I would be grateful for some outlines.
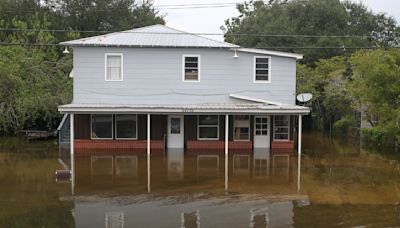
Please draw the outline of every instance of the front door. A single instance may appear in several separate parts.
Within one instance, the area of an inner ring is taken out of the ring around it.
[[[167,144],[168,142],[168,148],[184,148],[184,117],[182,116],[168,116],[168,133],[167,137],[168,139]]]
[[[254,148],[270,148],[270,117],[268,116],[255,116],[254,119]]]

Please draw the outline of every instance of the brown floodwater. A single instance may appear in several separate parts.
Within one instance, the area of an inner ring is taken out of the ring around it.
[[[0,140],[0,227],[267,227],[400,227],[400,157],[393,153],[380,153],[360,149],[356,146],[339,140],[331,140],[319,134],[305,134],[303,140],[303,155],[299,163],[297,156],[285,154],[277,154],[264,150],[256,150],[251,154],[232,152],[226,160],[224,153],[214,152],[201,152],[167,151],[165,155],[152,155],[149,161],[146,155],[133,153],[103,152],[76,158],[72,181],[55,181],[54,170],[63,169],[59,157],[68,164],[68,156],[59,152],[58,146],[51,142],[26,143],[8,139]]]

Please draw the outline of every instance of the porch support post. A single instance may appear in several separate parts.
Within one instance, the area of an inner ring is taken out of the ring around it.
[[[147,189],[150,194],[151,189],[150,184],[150,176],[151,178],[150,170],[151,172],[150,165],[150,143],[151,127],[150,114],[147,114],[147,172],[148,176],[147,174],[148,181],[147,179],[148,184]]]
[[[229,116],[227,113],[225,116],[225,190],[228,191],[228,171],[229,147]]]
[[[300,183],[301,177],[300,179],[301,163],[301,156],[302,150],[301,152],[302,144],[302,115],[299,115],[298,137],[298,175],[297,186],[297,190],[300,191]]]
[[[227,157],[228,153],[229,147],[228,149],[229,143],[229,115],[225,115],[225,154]]]
[[[72,113],[70,113],[70,166],[71,184],[71,192],[73,196],[74,194],[75,174],[75,170],[74,151],[74,114]]]
[[[298,130],[298,156],[301,156],[302,139],[302,115],[299,115],[299,119],[298,123],[299,121],[298,125],[299,123]]]

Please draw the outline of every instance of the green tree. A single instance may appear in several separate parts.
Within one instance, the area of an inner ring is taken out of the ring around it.
[[[306,55],[304,62],[312,66],[316,61],[346,54],[345,49],[329,48],[325,49],[311,48],[314,47],[340,47],[344,46],[351,47],[376,45],[383,46],[392,46],[399,43],[400,31],[394,19],[384,14],[375,14],[366,7],[360,3],[355,3],[351,1],[327,0],[272,0],[267,3],[260,1],[252,1],[237,5],[240,15],[226,21],[226,25],[228,30],[225,36],[226,41],[232,42],[247,47],[286,47],[279,50],[294,52],[302,52]],[[258,36],[254,34],[262,34],[281,35],[294,35],[292,36],[279,37],[269,36]],[[304,37],[295,35],[311,35],[320,37]],[[311,47],[308,49],[297,49],[291,47]],[[352,36],[347,38],[339,37],[325,37],[328,36]],[[254,35],[239,35],[241,34],[252,34]]]
[[[41,128],[54,128],[57,120],[60,116],[57,110],[58,105],[69,102],[71,97],[71,82],[67,75],[71,69],[72,63],[71,56],[62,55],[59,49],[55,46],[29,46],[13,45],[11,46],[0,46],[0,86],[0,132],[9,133],[14,133],[19,130],[26,127]],[[30,24],[36,31],[25,31],[9,35],[5,40],[14,43],[24,43],[28,42],[43,43],[52,43],[57,42],[54,36],[50,33],[36,30],[45,30],[49,24],[47,20],[41,21],[37,14],[30,19]],[[29,23],[14,19],[10,26],[17,28],[27,28]]]
[[[355,54],[351,57],[351,61],[354,73],[347,87],[354,108],[359,111],[366,114],[367,119],[371,124],[375,133],[378,133],[379,137],[375,139],[380,141],[379,143],[393,146],[400,143],[400,50],[376,50],[374,51],[362,51]]]
[[[54,45],[61,41],[75,39],[84,36],[90,36],[98,33],[49,32],[49,30],[122,30],[159,23],[163,24],[164,20],[154,8],[151,1],[139,4],[133,0],[34,0],[5,0],[0,2],[0,27],[13,30],[0,30],[0,42],[10,43],[22,45],[0,46],[0,133],[11,134],[25,128],[48,129],[55,129],[61,117],[57,109],[58,105],[70,103],[72,95],[72,82],[68,76],[72,68],[72,55],[64,55],[61,48]],[[40,44],[50,44],[45,47]]]
[[[334,123],[343,117],[352,113],[351,102],[347,95],[348,93],[346,87],[349,77],[349,71],[348,73],[349,63],[347,57],[334,57],[330,59],[317,62],[315,67],[311,67],[301,64],[298,66],[297,77],[298,93],[309,92],[314,95],[312,107],[313,107],[313,116],[317,126],[321,129],[329,129],[331,130]]]
[[[62,27],[77,30],[102,31],[118,31],[155,24],[164,24],[165,22],[162,16],[154,9],[152,1],[143,1],[143,3],[139,3],[135,0],[50,0],[45,6],[54,6],[56,12],[63,20]],[[85,34],[83,35],[94,35],[92,34]]]

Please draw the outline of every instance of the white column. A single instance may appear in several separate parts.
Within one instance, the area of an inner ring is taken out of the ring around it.
[[[71,191],[72,195],[74,195],[75,177],[75,169],[74,150],[74,115],[72,112],[70,115],[70,166],[71,184]]]
[[[148,187],[148,193],[150,193],[151,189],[150,181],[151,173],[150,175],[151,170],[150,165],[150,152],[151,154],[150,147],[150,141],[151,129],[150,114],[147,114],[147,172],[148,176],[147,174],[148,181],[147,179],[148,184],[147,189]]]
[[[229,116],[227,113],[225,116],[225,189],[227,192],[228,188],[228,171],[229,147]]]
[[[299,115],[299,119],[298,123],[299,121],[298,125],[299,123],[298,130],[298,156],[301,156],[302,139],[302,115]]]
[[[301,179],[300,181],[301,161],[301,157],[302,137],[302,115],[299,115],[298,137],[298,175],[297,186],[297,190],[300,191],[300,187]]]
[[[227,157],[229,150],[228,152],[229,148],[228,149],[229,141],[229,115],[225,115],[225,154]]]

